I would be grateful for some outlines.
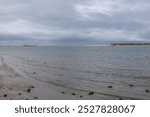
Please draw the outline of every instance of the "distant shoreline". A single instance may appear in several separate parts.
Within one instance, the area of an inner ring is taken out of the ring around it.
[[[150,46],[150,43],[112,43],[111,46]]]

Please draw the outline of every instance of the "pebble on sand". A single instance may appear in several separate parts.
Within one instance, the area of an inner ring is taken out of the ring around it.
[[[38,97],[34,97],[34,99],[38,99]]]
[[[94,95],[94,92],[89,92],[88,95]]]
[[[134,85],[132,84],[128,85],[131,87],[134,87]]]
[[[32,73],[33,75],[37,73],[35,72]]]
[[[74,93],[72,93],[72,95],[77,95]]]
[[[35,86],[31,86],[31,88],[35,88]]]
[[[30,93],[31,91],[30,87],[28,90],[27,88],[27,93]]]
[[[23,95],[20,93],[18,93],[18,95]]]
[[[113,86],[108,86],[108,88],[113,88]]]
[[[6,94],[2,97],[7,97],[7,94]]]
[[[150,91],[146,89],[145,92],[149,93]]]

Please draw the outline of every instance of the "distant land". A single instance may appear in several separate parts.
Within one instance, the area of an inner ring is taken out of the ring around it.
[[[37,45],[26,44],[24,45],[22,46],[24,47],[35,47]]]
[[[150,46],[150,43],[112,43],[111,46]]]

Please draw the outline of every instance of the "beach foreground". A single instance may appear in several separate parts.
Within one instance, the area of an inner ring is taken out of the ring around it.
[[[94,66],[91,71],[86,69],[81,65],[76,65],[80,68],[78,68],[68,63],[74,58],[69,58],[71,59],[66,61],[58,60],[54,59],[52,63],[49,62],[49,59],[41,59],[37,57],[34,58],[35,55],[28,55],[25,53],[21,53],[26,50],[26,48],[18,54],[14,52],[14,53],[8,51],[6,52],[1,52],[0,57],[0,99],[11,100],[21,100],[54,99],[64,99],[62,100],[69,99],[115,99],[119,100],[124,99],[150,99],[150,77],[148,71],[144,71],[137,69],[119,69],[114,72],[110,68],[106,70],[106,69],[101,68],[97,70],[93,71]],[[84,56],[80,56],[81,59]],[[85,64],[89,64],[87,61]],[[22,48],[23,47],[17,47]],[[111,77],[110,75],[111,72]]]
[[[40,74],[42,73],[41,70],[36,69],[34,68],[38,66],[31,65],[31,63],[27,63],[24,65],[23,60],[22,61],[21,68],[16,70],[17,66],[13,66],[8,64],[9,63],[4,62],[4,59],[1,55],[0,57],[0,99],[13,100],[19,99],[24,100],[46,99],[76,99],[80,97],[81,99],[81,96],[74,96],[75,94],[69,90],[68,90],[64,87],[60,87],[56,84],[52,82],[52,85],[50,85],[45,81],[40,80],[37,78],[42,76]],[[50,74],[42,74],[43,75],[49,78]],[[23,72],[19,71],[24,69],[28,70]],[[39,69],[43,69],[39,64]],[[21,63],[16,63],[19,64]],[[11,57],[10,59],[12,59]],[[15,57],[14,59],[16,59]],[[27,65],[29,64],[29,66]],[[38,74],[39,72],[39,76]]]

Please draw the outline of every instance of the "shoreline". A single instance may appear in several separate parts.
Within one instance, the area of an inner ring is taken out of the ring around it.
[[[28,100],[45,99],[67,99],[65,98],[76,99],[72,96],[68,96],[64,95],[58,91],[60,91],[61,90],[57,87],[51,86],[46,83],[42,82],[39,82],[39,81],[27,76],[23,73],[22,73],[15,68],[15,67],[4,62],[4,59],[1,55],[0,58],[0,74],[4,74],[0,76],[0,99],[5,100]]]
[[[150,46],[150,43],[112,43],[111,46]]]
[[[145,99],[149,99],[149,87],[148,82],[141,78],[136,80],[127,79],[116,79],[112,78],[106,79],[104,77],[100,77],[100,74],[88,71],[78,71],[78,70],[55,66],[46,62],[48,61],[39,61],[38,59],[26,57],[12,53],[1,53],[0,58],[0,99],[5,100],[51,100],[55,99],[60,100],[96,100],[94,99],[103,100],[116,100],[123,99],[128,100]],[[93,78],[93,74],[95,78],[99,76],[100,82]],[[95,83],[99,83],[99,88],[95,88]],[[82,74],[86,77],[79,77],[78,74]],[[86,76],[90,77],[92,79],[87,79]],[[70,77],[74,76],[74,78]],[[145,77],[147,80],[149,79]]]

